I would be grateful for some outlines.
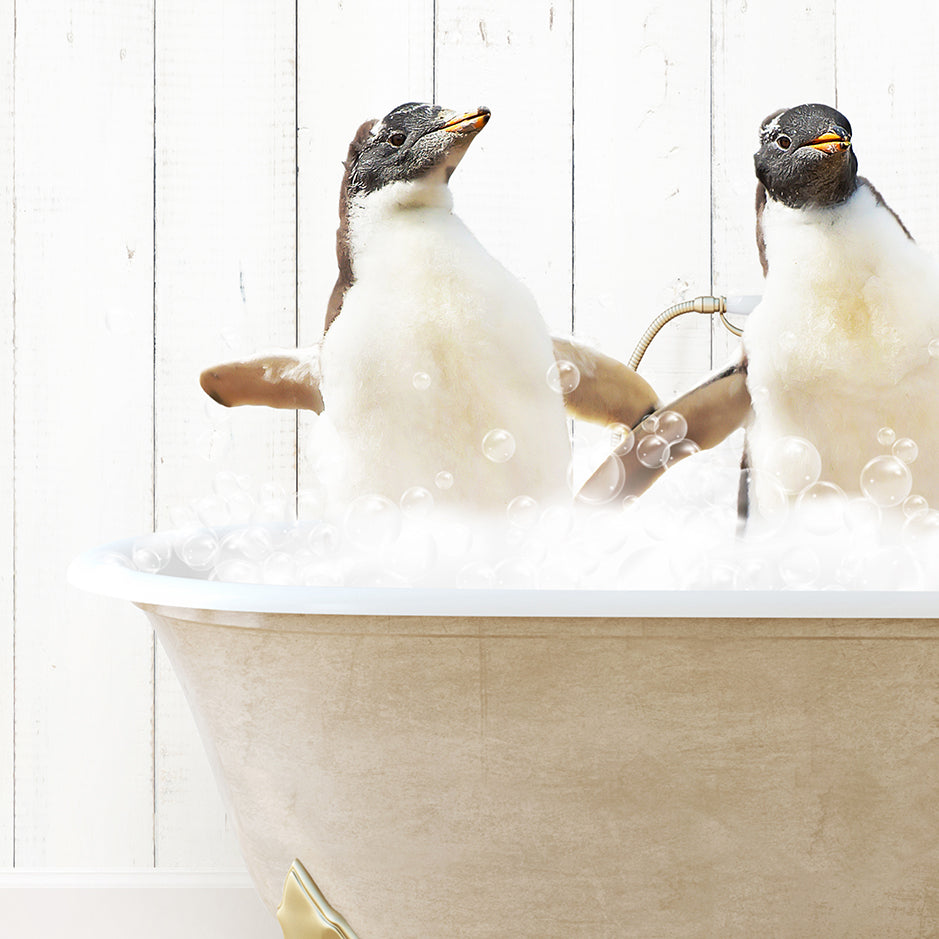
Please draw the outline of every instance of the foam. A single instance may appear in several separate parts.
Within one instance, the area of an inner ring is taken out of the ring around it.
[[[311,586],[485,589],[714,590],[914,590],[939,588],[939,513],[914,494],[894,505],[847,493],[822,479],[805,477],[800,492],[785,490],[786,473],[774,482],[777,499],[764,499],[742,538],[738,532],[736,505],[742,435],[739,431],[717,448],[673,465],[642,499],[621,499],[611,484],[606,497],[591,505],[578,501],[543,503],[521,493],[498,516],[441,509],[430,490],[412,486],[398,503],[369,493],[336,510],[318,486],[291,495],[268,484],[253,490],[247,480],[229,473],[219,475],[213,493],[174,513],[189,525],[136,540],[131,561],[141,570],[238,583]],[[602,439],[580,447],[571,480],[579,480],[605,444]]]

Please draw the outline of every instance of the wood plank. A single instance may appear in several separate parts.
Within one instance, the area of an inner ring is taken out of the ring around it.
[[[273,345],[294,346],[296,327],[294,0],[258,5],[169,1],[158,4],[156,22],[157,203],[156,208],[156,508],[159,527],[170,527],[174,510],[211,493],[214,478],[223,470],[249,475],[255,487],[270,482],[292,491],[296,485],[294,414],[249,407],[226,412],[202,393],[197,378],[205,366]],[[157,660],[156,751],[156,859],[161,867],[229,867],[241,864],[203,750],[171,670],[161,650]]]
[[[405,5],[375,4],[368,0],[345,0],[340,4],[321,4],[305,0],[298,3],[297,115],[298,119],[298,333],[300,345],[311,345],[322,337],[327,302],[337,275],[335,247],[340,183],[349,143],[362,121],[382,116],[397,105],[410,100],[427,102],[433,99],[434,0],[411,0]],[[315,476],[315,416],[308,413],[300,414],[300,485],[310,485]]]
[[[298,123],[298,204],[300,341],[309,345],[322,336],[327,302],[336,278],[335,234],[338,223],[339,191],[348,145],[362,121],[380,117],[399,104],[409,100],[430,101],[433,95],[433,0],[409,0],[406,17],[395,5],[377,5],[367,0],[347,0],[341,4],[325,5],[303,0],[298,5],[297,109]],[[342,80],[341,93],[332,93],[338,73]]]
[[[135,610],[65,588],[65,570],[72,556],[92,545],[151,526],[152,355],[152,7],[107,0],[91,5],[52,0],[44,4],[17,4],[15,74],[16,158],[15,569],[16,864],[35,867],[149,866],[152,862],[151,637]]]
[[[4,378],[0,382],[0,664],[0,808],[0,866],[13,866],[13,817],[14,745],[13,732],[14,568],[13,522],[14,364],[14,219],[13,204],[14,160],[13,66],[14,58],[14,0],[0,0],[0,370]]]
[[[759,126],[765,117],[777,109],[807,102],[835,103],[835,0],[808,0],[796,9],[776,4],[740,3],[735,0],[721,0],[712,4],[713,108],[712,151],[713,285],[718,294],[761,294],[762,275],[755,243],[754,176],[752,156],[757,149]],[[715,366],[721,365],[739,344],[719,323],[714,323]]]
[[[860,174],[869,178],[903,220],[916,240],[935,256],[939,256],[939,177],[935,171],[935,154],[939,136],[935,121],[936,49],[939,42],[939,18],[935,5],[923,0],[902,0],[892,5],[890,17],[872,17],[868,9],[839,4],[837,24],[838,59],[837,106],[851,120]]]
[[[661,311],[675,303],[709,292],[710,264],[708,27],[707,8],[674,0],[619,4],[600,15],[578,4],[575,28],[575,238],[575,303],[577,331],[594,336],[604,352],[627,361],[644,330]],[[638,369],[665,400],[706,372],[710,362],[709,322],[699,314],[689,314],[668,324],[657,336]]]
[[[457,109],[488,105],[494,116],[452,179],[455,209],[487,249],[532,290],[550,327],[557,332],[571,332],[572,235],[572,5],[546,0],[524,0],[510,4],[492,0],[478,0],[470,9],[455,0],[438,0],[436,7],[437,36],[435,86],[439,103]]]

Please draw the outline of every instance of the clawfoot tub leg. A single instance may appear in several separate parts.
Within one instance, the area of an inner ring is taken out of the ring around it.
[[[282,929],[285,939],[358,939],[340,914],[333,910],[299,860],[295,860],[286,878],[282,900],[277,912],[277,917]]]

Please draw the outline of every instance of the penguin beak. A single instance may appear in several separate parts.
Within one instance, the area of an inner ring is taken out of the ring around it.
[[[821,135],[808,143],[807,146],[827,154],[834,154],[847,151],[851,146],[851,141],[849,136],[832,131]]]
[[[450,116],[441,129],[450,132],[460,133],[479,132],[488,122],[492,113],[485,107],[479,107],[476,111]]]

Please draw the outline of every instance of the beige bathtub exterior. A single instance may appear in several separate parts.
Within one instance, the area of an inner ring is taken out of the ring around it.
[[[291,861],[299,857],[327,899],[362,939],[510,939],[736,937],[927,937],[939,931],[939,620],[578,619],[260,614],[193,611],[143,605],[179,672],[226,790],[250,869],[269,908],[276,908]]]

